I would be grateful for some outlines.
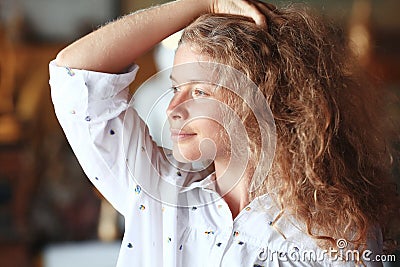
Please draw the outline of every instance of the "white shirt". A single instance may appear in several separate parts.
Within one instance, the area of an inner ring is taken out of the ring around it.
[[[88,178],[104,196],[125,218],[125,232],[121,245],[117,266],[158,266],[208,266],[324,266],[343,265],[354,266],[354,262],[330,259],[290,216],[283,216],[277,222],[273,222],[279,212],[268,194],[252,201],[234,220],[227,204],[214,189],[213,174],[208,175],[204,172],[191,172],[188,165],[176,163],[169,152],[164,153],[152,140],[144,123],[128,103],[129,84],[134,80],[138,67],[134,66],[129,72],[117,75],[58,67],[53,60],[50,64],[50,77],[51,92],[56,114],[72,148]],[[306,258],[313,253],[316,259]]]

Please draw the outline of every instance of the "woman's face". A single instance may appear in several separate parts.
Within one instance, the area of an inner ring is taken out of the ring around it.
[[[221,122],[221,115],[220,108],[221,104],[218,100],[218,91],[215,90],[216,86],[207,81],[207,73],[201,73],[202,70],[199,66],[200,62],[205,60],[202,56],[192,51],[189,46],[181,45],[176,51],[173,70],[171,74],[172,87],[174,95],[167,109],[167,114],[170,126],[174,157],[179,161],[184,162],[211,160],[229,156],[229,151],[223,137],[225,132]]]

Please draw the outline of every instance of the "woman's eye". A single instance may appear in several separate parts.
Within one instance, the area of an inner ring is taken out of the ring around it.
[[[194,89],[192,93],[194,97],[204,97],[209,96],[209,94],[203,90],[201,89],[197,88],[195,89]]]

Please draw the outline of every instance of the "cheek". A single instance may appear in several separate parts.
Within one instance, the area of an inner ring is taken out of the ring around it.
[[[198,161],[213,160],[220,155],[226,154],[226,142],[224,142],[222,137],[225,132],[220,124],[212,120],[206,119],[198,119],[189,124],[190,128],[194,130],[197,134],[196,138],[193,139],[188,142],[180,142],[174,143],[173,148],[174,157],[181,162],[189,162]]]
[[[220,139],[221,135],[224,131],[223,129],[224,129],[220,122],[214,121],[216,120],[206,119],[201,119],[196,123],[195,127],[198,131],[200,133],[199,136],[201,139],[208,138],[216,141],[216,142]]]
[[[206,121],[202,122],[202,127],[203,131],[199,137],[199,146],[202,152],[207,154],[208,156],[213,155],[213,156],[223,154],[225,154],[228,149],[229,145],[229,139],[225,130],[223,126],[219,123],[211,120]]]

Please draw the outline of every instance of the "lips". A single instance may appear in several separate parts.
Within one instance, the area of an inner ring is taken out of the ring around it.
[[[197,135],[198,134],[189,131],[177,129],[170,129],[171,135],[171,137],[172,141],[176,142],[179,141],[183,141],[193,137]]]

